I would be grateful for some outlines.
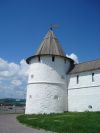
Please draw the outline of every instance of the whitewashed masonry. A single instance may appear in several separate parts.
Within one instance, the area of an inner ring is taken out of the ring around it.
[[[25,113],[28,114],[50,113],[58,113],[66,111],[100,111],[100,102],[99,104],[100,98],[100,60],[93,61],[79,64],[75,65],[73,60],[67,57],[66,56],[63,50],[60,45],[58,40],[52,30],[49,30],[40,46],[35,55],[31,56],[32,57],[27,58],[26,62],[29,64],[29,68],[28,72],[29,76],[28,80],[27,91],[26,106]]]

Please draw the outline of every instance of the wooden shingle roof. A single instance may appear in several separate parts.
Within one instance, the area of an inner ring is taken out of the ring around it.
[[[46,55],[55,56],[59,56],[65,59],[67,59],[71,62],[72,66],[74,62],[71,58],[66,57],[66,55],[63,50],[62,47],[61,47],[59,42],[57,38],[52,30],[49,30],[43,40],[39,48],[35,54],[31,56],[26,59],[26,61],[29,65],[31,59],[38,56],[39,57],[43,55],[43,56]]]
[[[73,74],[82,72],[95,70],[100,69],[100,59],[95,60],[91,61],[90,61],[78,64],[75,65],[73,69],[69,72],[69,74]]]
[[[35,55],[53,55],[66,56],[62,48],[61,47],[59,42],[57,38],[52,30],[49,30],[45,37],[44,38],[44,39],[40,46]]]

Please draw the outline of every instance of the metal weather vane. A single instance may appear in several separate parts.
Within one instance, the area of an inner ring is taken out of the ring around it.
[[[59,28],[59,25],[57,24],[51,24],[50,28],[48,29],[53,30]]]

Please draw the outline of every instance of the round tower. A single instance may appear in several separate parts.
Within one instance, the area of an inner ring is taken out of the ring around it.
[[[73,65],[73,60],[72,60],[69,58],[67,58],[62,49],[60,45],[58,40],[52,30],[49,30],[40,46],[35,55],[28,58],[26,60],[30,67],[28,72],[29,76],[28,81],[27,90],[26,107],[25,114],[30,114],[49,113],[58,113],[62,112],[67,111],[67,74]]]

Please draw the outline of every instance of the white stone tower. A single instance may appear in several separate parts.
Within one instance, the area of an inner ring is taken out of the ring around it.
[[[27,58],[26,62],[29,64],[29,72],[28,70],[29,75],[27,88],[27,92],[26,107],[25,114],[30,114],[49,113],[58,113],[62,112],[67,111],[67,74],[70,69],[73,65],[73,60],[72,60],[69,58],[67,58],[62,49],[60,46],[58,39],[57,39],[52,30],[49,30],[40,46],[35,55],[31,56],[32,57]]]

